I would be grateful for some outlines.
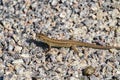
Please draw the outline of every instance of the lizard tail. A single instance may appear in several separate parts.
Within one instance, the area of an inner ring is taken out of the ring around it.
[[[110,46],[104,46],[93,44],[87,43],[83,43],[85,44],[80,46],[82,46],[90,48],[99,49],[109,50],[110,49],[115,49],[120,50],[120,47]]]

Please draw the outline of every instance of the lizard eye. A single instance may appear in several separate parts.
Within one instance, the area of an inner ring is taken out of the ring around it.
[[[40,38],[40,34],[38,33],[36,33],[36,38],[39,39]]]

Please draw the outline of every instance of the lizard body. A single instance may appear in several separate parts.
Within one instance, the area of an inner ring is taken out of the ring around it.
[[[50,38],[45,35],[41,33],[37,33],[36,35],[37,39],[38,39],[43,42],[48,44],[49,48],[49,51],[51,47],[73,47],[71,48],[75,50],[74,51],[78,52],[76,48],[77,46],[84,47],[92,48],[97,49],[101,49],[108,50],[114,48],[118,50],[120,50],[120,47],[110,46],[103,46],[89,43],[79,41],[69,40],[59,40]]]

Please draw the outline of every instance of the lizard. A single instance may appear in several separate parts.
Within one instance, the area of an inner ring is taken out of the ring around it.
[[[42,42],[46,43],[48,46],[48,52],[51,48],[52,47],[66,47],[71,48],[76,52],[78,53],[78,51],[76,47],[79,47],[77,46],[81,47],[85,47],[89,48],[100,49],[107,50],[115,48],[115,49],[120,50],[120,47],[112,46],[106,46],[98,45],[90,43],[80,41],[70,40],[61,40],[50,38],[47,36],[41,33],[36,33],[36,38]]]

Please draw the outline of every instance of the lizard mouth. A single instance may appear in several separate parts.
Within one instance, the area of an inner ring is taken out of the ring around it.
[[[36,39],[39,40],[40,38],[40,37],[39,33],[36,33]]]

